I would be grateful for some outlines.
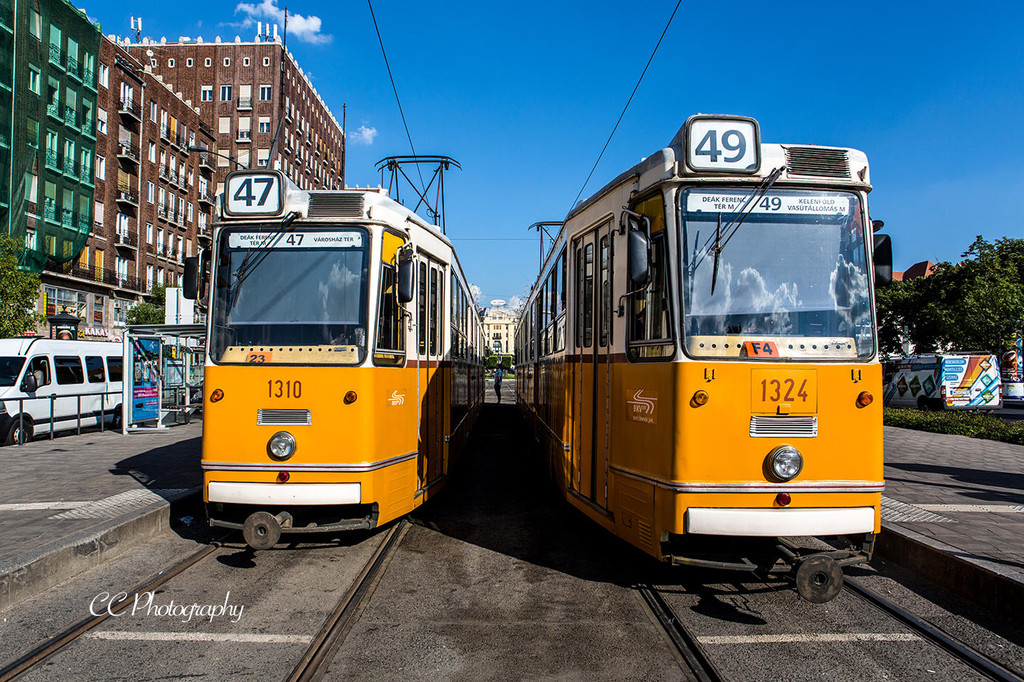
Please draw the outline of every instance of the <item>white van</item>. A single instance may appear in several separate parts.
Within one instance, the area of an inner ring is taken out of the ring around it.
[[[80,422],[83,427],[99,425],[101,418],[110,426],[117,427],[120,419],[123,366],[123,347],[121,342],[93,342],[26,337],[0,340],[0,438],[6,444],[27,442],[35,435],[52,431],[75,430]]]
[[[933,354],[907,357],[896,362],[892,376],[888,380],[884,392],[884,404],[888,406],[916,407],[925,410],[960,409],[997,409],[1002,406],[1003,390],[998,357],[990,354]]]

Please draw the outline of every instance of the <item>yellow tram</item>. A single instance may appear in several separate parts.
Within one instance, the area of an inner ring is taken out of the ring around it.
[[[283,533],[310,533],[373,528],[406,514],[440,490],[463,447],[483,399],[482,328],[452,244],[441,231],[379,190],[302,191],[277,170],[232,172],[226,179],[220,218],[214,226],[210,248],[186,264],[186,295],[208,297],[202,462],[206,508],[212,526],[241,529],[246,542],[257,550],[273,546]]]
[[[731,116],[693,116],[668,145],[621,175],[569,213],[542,268],[517,329],[517,396],[547,454],[551,472],[570,503],[595,522],[649,554],[673,564],[794,573],[800,594],[816,602],[833,598],[842,584],[842,566],[869,560],[880,524],[880,500],[883,487],[881,369],[878,359],[872,288],[891,277],[891,243],[868,216],[869,168],[864,153],[851,149],[761,143],[756,120]],[[847,542],[834,552],[809,551],[787,537],[843,536]]]

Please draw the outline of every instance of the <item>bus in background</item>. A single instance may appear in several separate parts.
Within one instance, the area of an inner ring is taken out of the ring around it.
[[[1003,386],[998,357],[991,354],[925,354],[897,360],[895,370],[885,389],[885,405],[896,407],[914,407],[924,410],[991,410],[1001,408],[1003,399]]]
[[[54,340],[41,337],[0,339],[0,436],[5,444],[25,443],[38,435],[100,425],[117,427],[121,417],[123,347],[121,342]]]

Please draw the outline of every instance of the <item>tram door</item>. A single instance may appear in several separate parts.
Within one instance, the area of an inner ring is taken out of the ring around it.
[[[428,258],[418,263],[418,338],[420,385],[424,388],[420,416],[419,489],[425,489],[442,475],[445,456],[445,413],[446,381],[444,364],[444,291],[445,273],[443,264]]]
[[[572,489],[603,508],[607,508],[608,496],[607,484],[608,476],[609,434],[610,345],[611,255],[612,223],[608,222],[574,241],[572,254],[574,279],[573,396]]]

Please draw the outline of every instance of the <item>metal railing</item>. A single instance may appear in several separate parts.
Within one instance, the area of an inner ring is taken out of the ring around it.
[[[105,425],[108,413],[113,421],[117,420],[118,416],[116,407],[107,408],[105,397],[111,395],[121,397],[122,390],[101,392],[78,394],[74,396],[59,396],[55,394],[44,396],[9,398],[0,398],[5,410],[10,414],[7,404],[16,402],[18,406],[17,418],[19,426],[19,436],[15,444],[19,445],[28,442],[25,438],[25,421],[26,415],[24,407],[26,402],[40,401],[45,400],[49,402],[49,416],[47,422],[49,426],[49,439],[54,440],[56,422],[72,419],[76,420],[76,434],[81,436],[83,416],[87,419],[96,419],[100,427],[101,432],[105,430]],[[74,417],[56,417],[55,404],[58,399],[68,399],[72,397],[76,398],[76,413]],[[100,411],[93,410],[86,413],[82,413],[82,398],[100,396]]]

